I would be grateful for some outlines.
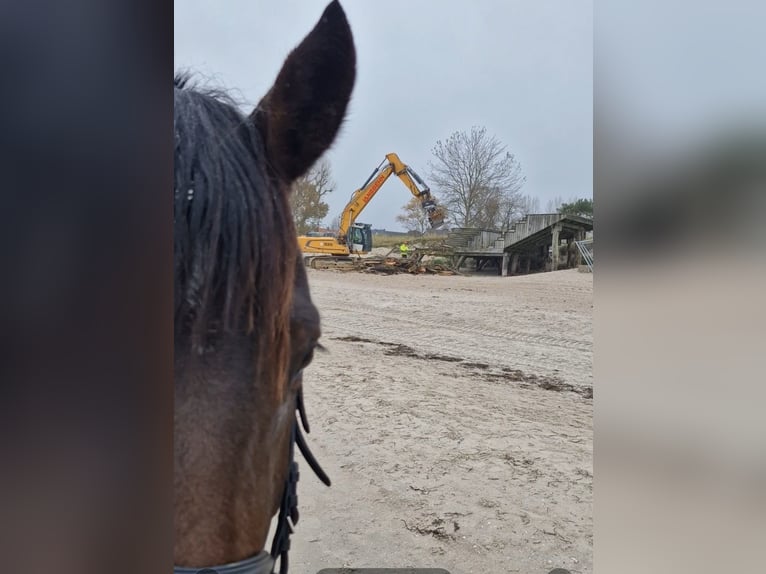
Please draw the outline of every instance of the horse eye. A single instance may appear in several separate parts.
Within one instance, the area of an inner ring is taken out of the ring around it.
[[[314,356],[314,347],[312,347],[309,352],[305,355],[301,364],[301,369],[303,369],[307,367],[312,361]]]
[[[303,357],[297,369],[296,374],[300,374],[313,360],[315,351],[318,350],[326,353],[326,349],[319,343],[315,341]]]

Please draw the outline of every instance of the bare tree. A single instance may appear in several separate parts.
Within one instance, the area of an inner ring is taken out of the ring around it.
[[[539,198],[528,195],[524,195],[521,199],[520,211],[519,215],[524,217],[530,214],[540,213],[540,202]]]
[[[421,235],[427,232],[430,228],[430,224],[428,220],[428,215],[422,207],[418,199],[413,197],[402,209],[402,213],[396,217],[396,220],[404,226],[407,230]]]
[[[488,134],[485,127],[474,127],[468,132],[455,132],[445,141],[438,140],[432,151],[435,160],[430,162],[430,180],[438,190],[454,221],[465,227],[503,228],[507,226],[520,204],[520,191],[526,180],[516,159],[498,139]]]
[[[524,210],[525,205],[524,201],[524,197],[519,194],[508,195],[499,190],[489,197],[483,215],[478,218],[477,222],[480,227],[495,229],[502,231],[507,231],[519,219],[526,214]]]
[[[334,183],[332,179],[330,166],[327,160],[321,160],[305,175],[294,182],[290,200],[293,216],[298,234],[303,234],[320,225],[329,210],[329,206],[324,200],[325,196],[334,190]]]
[[[561,196],[557,196],[547,202],[546,213],[558,213],[559,209],[564,202],[563,198]]]

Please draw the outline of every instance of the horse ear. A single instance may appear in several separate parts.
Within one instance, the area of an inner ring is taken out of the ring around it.
[[[305,173],[333,142],[344,118],[355,80],[356,58],[352,34],[343,10],[337,0],[328,5],[317,24],[300,45],[289,54],[271,89],[261,101],[251,116],[264,139],[266,154],[269,164],[279,177],[290,183]]]

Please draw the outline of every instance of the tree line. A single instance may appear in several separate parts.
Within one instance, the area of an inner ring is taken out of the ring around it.
[[[482,127],[474,127],[467,131],[456,131],[445,140],[438,140],[432,150],[432,158],[429,162],[428,183],[438,200],[448,211],[451,225],[457,227],[473,227],[505,231],[516,221],[531,213],[541,213],[540,198],[521,193],[526,182],[520,163],[508,147]],[[329,211],[326,197],[336,188],[328,161],[322,160],[294,184],[290,202],[298,234],[304,234],[321,226]],[[573,198],[567,201],[557,197],[547,202],[545,212],[593,217],[593,200],[589,198]],[[416,199],[412,198],[403,207],[396,220],[409,231],[421,234],[428,232],[428,222]],[[331,225],[338,225],[336,217]]]

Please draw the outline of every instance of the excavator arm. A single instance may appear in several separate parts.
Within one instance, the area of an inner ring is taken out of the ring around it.
[[[427,214],[429,222],[432,228],[437,228],[443,225],[446,217],[446,213],[444,209],[436,204],[436,202],[431,195],[430,189],[423,181],[413,169],[403,163],[394,152],[385,156],[393,167],[396,174],[410,191],[414,197],[418,199],[422,208]]]
[[[426,211],[431,228],[439,228],[445,222],[445,211],[437,205],[432,196],[428,187],[418,175],[408,166],[401,161],[396,153],[388,153],[386,158],[372,173],[361,187],[353,193],[341,216],[339,231],[339,240],[343,242],[356,219],[392,174],[396,174],[419,202],[422,208]]]

